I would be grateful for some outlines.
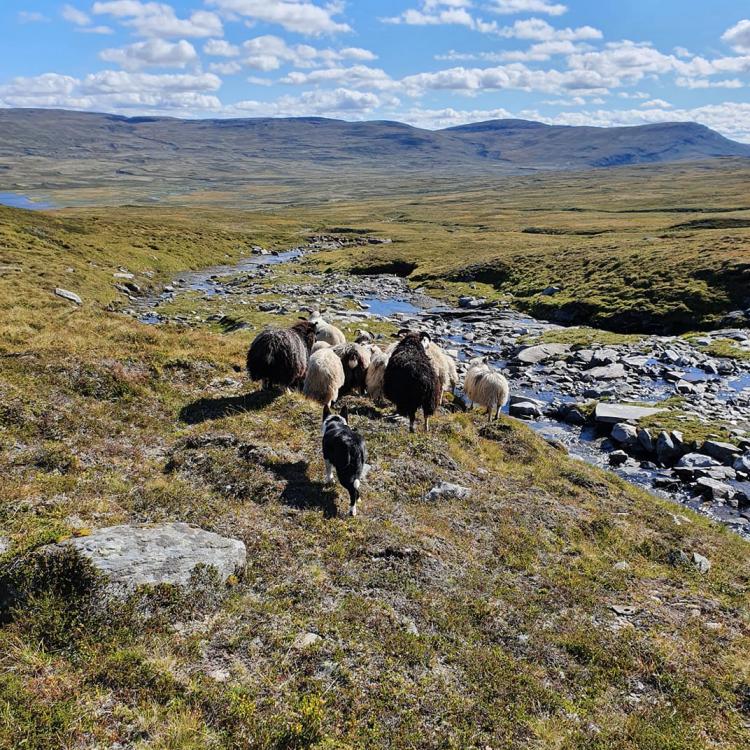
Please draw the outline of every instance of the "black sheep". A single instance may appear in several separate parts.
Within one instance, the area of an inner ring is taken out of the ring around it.
[[[417,411],[421,408],[424,414],[425,430],[429,430],[429,417],[433,415],[437,409],[441,399],[441,388],[438,376],[425,350],[425,345],[429,343],[430,337],[425,333],[407,333],[391,353],[384,377],[384,395],[395,404],[398,414],[410,418],[410,431],[414,433],[414,425]]]
[[[315,341],[315,326],[307,321],[301,321],[288,329],[265,329],[253,341],[247,354],[247,367],[251,380],[256,381],[261,380],[264,388],[276,385],[287,387],[296,387],[304,380],[311,349]]]

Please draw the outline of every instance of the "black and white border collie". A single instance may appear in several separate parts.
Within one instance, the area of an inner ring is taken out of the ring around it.
[[[367,450],[363,437],[348,425],[348,411],[345,406],[339,414],[333,414],[327,405],[323,414],[322,439],[323,455],[326,467],[326,482],[332,483],[334,468],[342,486],[348,491],[350,499],[349,513],[354,517],[357,512],[357,504],[360,494],[359,489],[367,467]]]

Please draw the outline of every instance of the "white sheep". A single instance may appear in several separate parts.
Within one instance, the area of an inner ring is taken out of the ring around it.
[[[458,385],[459,379],[455,362],[452,357],[433,341],[430,341],[429,345],[426,351],[437,373],[441,386],[441,391],[451,391]]]
[[[509,401],[510,389],[507,379],[499,372],[490,367],[483,357],[471,360],[470,365],[465,377],[464,390],[472,406],[476,403],[487,408],[487,413],[490,420],[498,418],[501,409]]]
[[[384,402],[384,395],[383,391],[384,383],[384,378],[390,355],[389,353],[382,351],[378,346],[372,346],[372,351],[370,364],[367,369],[365,381],[367,391],[369,395],[376,404],[380,404]]]
[[[338,398],[340,389],[344,386],[345,380],[344,368],[341,360],[335,351],[330,347],[326,347],[319,350],[310,356],[303,388],[303,395],[325,406],[331,406]]]
[[[317,341],[324,341],[333,346],[341,345],[346,343],[346,339],[342,331],[335,326],[329,323],[324,319],[319,311],[315,311],[310,316],[308,320],[315,326]]]
[[[331,348],[331,344],[326,341],[316,341],[313,345],[311,350],[311,354],[321,350],[322,349]]]

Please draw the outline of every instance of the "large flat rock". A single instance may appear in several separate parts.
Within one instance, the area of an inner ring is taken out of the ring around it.
[[[622,422],[636,421],[664,411],[665,409],[626,405],[624,404],[600,403],[596,405],[595,416],[596,422],[607,424],[616,424]]]
[[[568,353],[571,349],[571,345],[552,343],[550,344],[542,344],[528,347],[522,350],[516,355],[516,359],[520,362],[527,364],[537,364],[562,355]]]
[[[87,536],[66,540],[52,547],[72,547],[91,561],[92,565],[107,578],[110,587],[122,592],[130,592],[142,585],[170,584],[180,586],[187,586],[196,567],[200,564],[216,568],[222,583],[244,566],[246,559],[246,549],[243,542],[222,536],[185,523],[175,523],[153,525],[123,525],[99,529]]]

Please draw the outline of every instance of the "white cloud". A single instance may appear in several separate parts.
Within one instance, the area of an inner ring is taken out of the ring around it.
[[[14,79],[8,84],[0,86],[0,106],[13,107],[57,107],[85,110],[130,113],[157,113],[167,111],[173,114],[192,115],[204,112],[219,112],[222,108],[222,102],[212,93],[219,89],[221,81],[217,76],[207,73],[191,75],[185,74],[159,75],[108,70],[88,75],[81,79],[55,73],[47,73],[40,76]]]
[[[644,107],[652,108],[671,109],[672,105],[668,102],[662,99],[654,99],[644,102],[639,106]]]
[[[18,21],[23,24],[32,23],[48,23],[51,19],[42,13],[35,11],[19,11],[17,15]]]
[[[488,5],[488,9],[496,13],[503,14],[544,13],[553,16],[558,16],[564,14],[568,10],[565,5],[557,3],[550,3],[545,0],[494,0]]]
[[[70,5],[64,5],[61,11],[61,16],[66,20],[78,26],[88,26],[91,22],[90,17],[84,12]]]
[[[78,32],[85,33],[103,35],[110,35],[114,33],[114,31],[111,27],[104,25],[98,25],[96,26],[77,27],[75,30]]]
[[[127,70],[138,70],[145,67],[164,67],[183,68],[187,65],[198,61],[198,56],[192,44],[185,40],[174,43],[161,39],[150,39],[145,41],[132,44],[123,48],[111,49],[105,49],[100,54],[101,60],[118,64]]]
[[[360,119],[384,104],[391,105],[397,104],[397,100],[384,100],[375,94],[356,91],[342,88],[329,91],[308,91],[297,97],[285,96],[270,102],[264,102],[252,100],[242,101],[228,107],[226,113],[234,116],[271,117],[293,117],[314,115],[332,117],[345,117],[349,119]]]
[[[95,2],[91,11],[97,15],[109,15],[119,19],[125,25],[132,28],[141,36],[154,37],[223,37],[223,27],[220,17],[215,13],[201,10],[192,12],[189,18],[182,19],[178,18],[173,8],[168,4],[156,2],[143,2],[139,0],[106,0]]]
[[[351,31],[351,27],[344,22],[336,21],[334,17],[340,14],[341,6],[337,3],[331,3],[322,7],[306,0],[207,0],[208,4],[213,6],[226,13],[236,14],[253,20],[282,26],[285,30],[311,36],[338,33]]]
[[[350,67],[336,67],[320,69],[307,72],[293,71],[281,79],[282,83],[294,85],[327,84],[342,84],[354,89],[367,89],[384,90],[397,88],[398,84],[383,70],[362,65],[355,65]]]
[[[511,26],[500,29],[499,34],[504,37],[548,42],[553,41],[569,41],[601,39],[603,35],[601,31],[590,26],[559,29],[555,28],[543,19],[532,18],[517,21]]]
[[[204,45],[203,50],[205,54],[213,56],[226,57],[236,57],[240,55],[240,50],[238,46],[230,43],[222,39],[209,39]]]
[[[750,52],[750,20],[743,19],[724,33],[722,37],[723,41],[731,45],[736,51],[743,52]]]
[[[744,84],[738,79],[732,79],[712,80],[704,78],[694,78],[678,77],[675,82],[680,87],[691,89],[707,89],[711,88],[732,89],[743,88]]]
[[[521,63],[513,63],[508,65],[485,68],[472,68],[456,67],[435,72],[412,75],[402,79],[401,83],[405,90],[413,95],[418,95],[426,90],[450,90],[470,94],[490,90],[510,90],[539,91],[547,93],[562,93],[574,91],[580,94],[605,94],[613,84],[613,80],[605,77],[595,71],[577,70],[572,71],[544,70],[531,69]]]
[[[550,41],[535,43],[525,50],[509,50],[494,52],[460,53],[452,50],[448,53],[434,56],[436,60],[453,61],[474,61],[479,60],[489,62],[520,61],[546,61],[554,56],[567,55],[592,49],[589,45],[567,41]]]
[[[233,61],[218,63],[210,63],[208,67],[211,72],[222,75],[233,75],[242,71],[242,66],[239,62]]]
[[[264,35],[243,42],[242,48],[245,54],[244,63],[249,67],[266,72],[278,69],[286,64],[299,68],[308,68],[320,65],[333,65],[343,60],[369,60],[376,59],[374,53],[361,48],[349,47],[339,50],[327,48],[321,49],[305,44],[290,45],[283,38],[273,35]]]
[[[494,22],[489,22],[476,18],[467,10],[473,4],[468,0],[422,0],[421,9],[408,9],[397,16],[382,18],[382,22],[392,24],[401,24],[417,26],[438,25],[460,25],[484,33],[493,33],[498,31],[498,25]]]

